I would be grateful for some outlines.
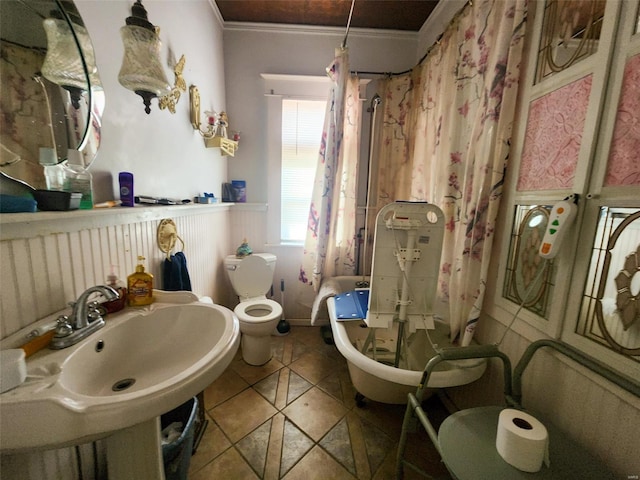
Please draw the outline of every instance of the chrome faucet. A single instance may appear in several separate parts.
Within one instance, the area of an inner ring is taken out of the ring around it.
[[[118,298],[118,294],[112,287],[100,285],[88,288],[85,292],[83,292],[75,303],[71,314],[71,318],[64,316],[59,317],[56,332],[50,343],[50,348],[55,349],[62,349],[74,345],[94,332],[103,327],[105,323],[98,308],[97,302],[89,302],[89,298],[95,293],[100,293],[108,300],[113,300]]]

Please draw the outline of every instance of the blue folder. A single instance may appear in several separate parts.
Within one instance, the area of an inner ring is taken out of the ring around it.
[[[366,318],[368,309],[369,289],[358,289],[334,296],[336,314],[338,321],[355,320],[361,320]]]

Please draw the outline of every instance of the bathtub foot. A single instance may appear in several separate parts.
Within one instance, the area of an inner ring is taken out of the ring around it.
[[[330,326],[325,325],[320,327],[320,330],[324,343],[328,345],[333,345],[335,344],[333,338],[333,333]]]
[[[366,397],[360,393],[358,391],[355,396],[355,398],[356,406],[359,408],[364,408],[366,405]]]

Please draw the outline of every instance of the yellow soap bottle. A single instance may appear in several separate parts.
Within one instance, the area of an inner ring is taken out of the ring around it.
[[[136,267],[136,271],[127,277],[127,292],[128,304],[131,306],[142,306],[151,304],[153,301],[153,275],[145,271],[144,263],[145,257],[143,256],[138,256],[138,264]]]

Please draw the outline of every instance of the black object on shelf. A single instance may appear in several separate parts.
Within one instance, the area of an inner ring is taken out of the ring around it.
[[[62,211],[75,210],[79,208],[82,193],[76,192],[59,191],[51,190],[34,190],[33,195],[37,203],[38,210],[45,211]]]

